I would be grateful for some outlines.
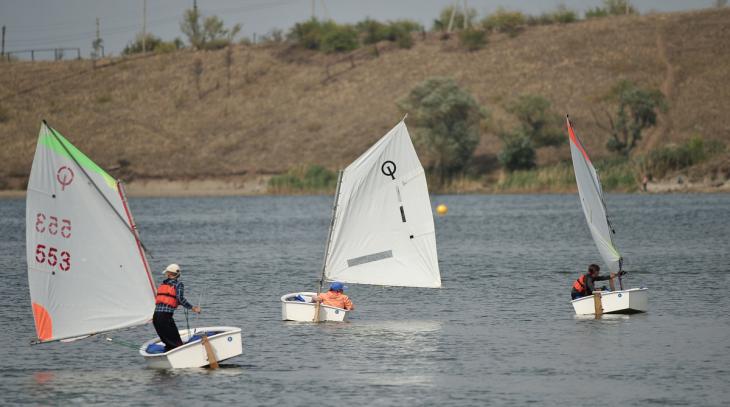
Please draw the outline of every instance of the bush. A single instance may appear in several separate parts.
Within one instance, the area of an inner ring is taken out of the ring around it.
[[[607,17],[608,16],[626,15],[628,10],[628,14],[638,14],[637,10],[631,5],[629,0],[603,0],[604,7],[597,7],[587,10],[585,14],[586,19]]]
[[[645,164],[646,170],[656,176],[663,176],[669,172],[683,169],[702,162],[715,155],[725,152],[725,145],[718,141],[711,141],[706,143],[701,136],[695,135],[685,142],[678,145],[670,145],[652,150],[645,156]]]
[[[566,6],[561,4],[557,8],[556,10],[551,13],[551,18],[554,23],[563,24],[572,23],[578,20],[578,17],[576,12],[572,10],[567,8]]]
[[[382,41],[388,41],[395,42],[401,48],[409,48],[414,44],[410,33],[420,31],[424,28],[417,22],[409,20],[400,20],[389,22],[385,24],[369,18],[357,23],[355,27],[361,35],[364,44],[373,44]]]
[[[465,48],[469,51],[475,51],[483,48],[486,44],[486,32],[482,30],[471,29],[467,29],[459,32],[459,38],[461,46]]]
[[[321,50],[328,53],[339,52],[347,52],[358,48],[359,44],[356,30],[352,26],[346,25],[341,25],[337,24],[331,29],[325,32],[324,32],[321,38]]]
[[[505,33],[513,37],[517,35],[522,28],[527,23],[527,19],[524,14],[518,11],[509,11],[501,7],[499,7],[496,11],[482,20],[482,25],[485,29]]]
[[[353,50],[359,46],[357,29],[350,25],[341,25],[331,21],[320,22],[315,17],[305,22],[295,24],[290,31],[288,35],[289,39],[299,46],[314,50],[320,50],[326,52],[344,52]]]
[[[432,168],[438,171],[441,185],[445,185],[446,179],[454,173],[465,169],[480,139],[480,124],[482,119],[486,117],[486,112],[468,92],[459,87],[453,78],[429,78],[414,88],[407,97],[398,102],[400,107],[412,115],[414,124],[414,143],[424,151],[432,163]]]
[[[268,185],[270,191],[279,193],[294,192],[323,192],[328,191],[334,188],[337,180],[336,173],[318,165],[310,165],[305,168],[301,167],[290,170],[286,173],[274,176],[269,180]]]
[[[594,7],[596,8],[588,9],[585,13],[585,18],[588,19],[597,18],[601,18],[609,16],[608,10],[604,8],[598,7]]]
[[[170,52],[182,48],[182,41],[178,38],[170,42],[164,42],[161,38],[149,33],[144,36],[139,32],[135,37],[135,39],[126,45],[122,52],[123,55],[130,55],[143,52],[143,38],[144,40],[144,47],[147,52]]]
[[[455,11],[452,29],[459,30],[464,27],[465,18],[469,28],[474,26],[473,22],[477,15],[476,9],[468,8],[465,15],[463,8],[457,7],[456,11]],[[433,31],[444,31],[448,30],[451,19],[452,12],[454,12],[454,6],[448,6],[443,8],[438,17],[433,24]]]
[[[502,166],[509,171],[524,170],[533,169],[536,165],[536,154],[530,137],[522,133],[504,133],[500,135],[504,145],[498,156],[498,159]]]

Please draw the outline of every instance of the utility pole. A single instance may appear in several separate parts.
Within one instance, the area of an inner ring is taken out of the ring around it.
[[[464,21],[463,28],[465,30],[469,29],[468,28],[468,11],[467,0],[463,0]]]
[[[5,39],[6,27],[4,24],[2,27],[2,40],[1,51],[0,56],[4,57],[5,53]]]
[[[316,0],[311,0],[311,18],[314,19],[315,19],[315,8]]]
[[[458,7],[458,0],[456,0],[456,1],[452,7],[452,11],[449,22],[447,30],[447,33],[451,33],[452,30],[455,17],[456,11]]]
[[[147,0],[143,0],[143,17],[142,38],[142,52],[145,53],[146,51],[146,10]]]

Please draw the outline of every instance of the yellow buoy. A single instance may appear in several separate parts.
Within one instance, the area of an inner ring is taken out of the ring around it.
[[[439,204],[436,208],[436,210],[437,214],[441,216],[446,215],[448,211],[448,207],[444,204]]]

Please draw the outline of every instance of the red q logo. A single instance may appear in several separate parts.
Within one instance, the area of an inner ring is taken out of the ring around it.
[[[62,186],[62,191],[64,191],[66,186],[70,185],[74,178],[74,172],[68,166],[63,166],[58,169],[56,176],[57,180]]]

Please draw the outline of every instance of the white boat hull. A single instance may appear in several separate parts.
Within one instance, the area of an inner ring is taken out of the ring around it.
[[[145,359],[149,367],[154,368],[167,369],[204,367],[210,364],[205,347],[199,339],[187,344],[189,333],[187,329],[179,331],[181,338],[185,344],[179,347],[163,353],[147,353],[148,346],[155,344],[162,345],[158,338],[146,342],[140,347],[139,352]],[[204,332],[216,332],[216,334],[207,336],[218,363],[242,354],[242,346],[241,329],[234,327],[202,327],[191,329],[192,336]]]
[[[282,307],[282,320],[288,321],[313,322],[317,305],[310,300],[317,294],[313,292],[299,292],[285,295],[281,297]],[[331,322],[342,322],[346,320],[349,311],[344,309],[325,305],[320,305],[319,310],[319,321],[322,322],[326,321]],[[298,295],[304,297],[307,302],[289,300]]]
[[[603,291],[599,292],[601,296],[601,302],[604,314],[626,314],[647,312],[648,308],[648,288],[630,288],[632,289],[613,291]],[[595,315],[595,309],[594,298],[591,296],[584,297],[571,301],[577,315]]]

